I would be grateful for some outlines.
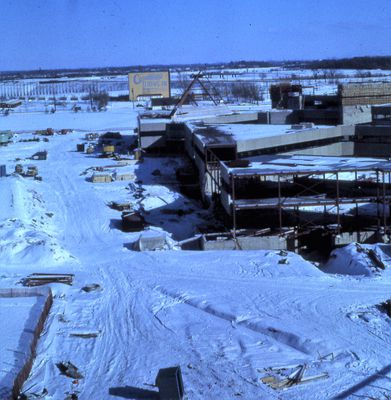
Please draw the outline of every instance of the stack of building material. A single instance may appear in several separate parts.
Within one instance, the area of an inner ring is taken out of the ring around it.
[[[381,82],[379,83],[353,83],[343,84],[338,86],[338,94],[341,99],[341,104],[344,106],[355,105],[359,105],[382,104],[391,103],[391,83]]]
[[[120,173],[115,173],[114,178],[118,181],[134,181],[135,179],[135,175],[132,173],[126,173],[118,174]]]
[[[109,207],[118,211],[127,211],[132,209],[131,205],[129,202],[125,202],[111,201],[113,202],[109,202],[108,205]]]
[[[171,247],[169,238],[168,238],[166,233],[162,232],[145,232],[140,235],[133,248],[138,251],[152,251],[169,249]]]
[[[31,287],[34,286],[39,286],[51,283],[61,283],[65,284],[72,285],[74,274],[60,274],[54,273],[50,274],[40,273],[33,273],[22,280],[23,285]]]
[[[113,181],[112,175],[111,174],[103,173],[94,173],[91,178],[91,181],[94,183],[109,183]]]

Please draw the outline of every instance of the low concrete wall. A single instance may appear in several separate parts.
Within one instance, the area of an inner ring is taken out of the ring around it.
[[[23,367],[22,368],[15,378],[10,399],[13,400],[17,400],[18,396],[19,396],[24,383],[30,374],[34,360],[36,356],[36,349],[39,338],[43,330],[44,325],[51,308],[53,301],[53,297],[50,288],[46,287],[42,287],[40,288],[35,288],[29,289],[25,288],[9,289],[0,289],[0,297],[4,298],[7,297],[11,298],[14,297],[37,297],[44,296],[46,299],[40,316],[33,332],[33,338],[30,344],[30,353],[27,357]]]
[[[258,121],[258,112],[254,112],[250,113],[241,113],[235,114],[219,115],[212,117],[204,117],[200,118],[200,120],[208,124],[222,124],[245,123],[257,123]]]
[[[270,236],[238,236],[236,242],[230,238],[223,238],[220,240],[207,240],[204,235],[201,242],[201,250],[233,250],[237,249],[246,250],[287,250],[294,251],[296,243],[294,240],[276,235]]]
[[[369,231],[357,231],[355,232],[344,232],[338,235],[333,238],[333,246],[338,247],[347,245],[353,242],[364,243],[375,243],[381,241],[377,232]]]
[[[270,111],[262,111],[258,113],[258,124],[268,124],[281,125],[297,123],[300,122],[298,118],[297,113],[291,110],[274,110]]]

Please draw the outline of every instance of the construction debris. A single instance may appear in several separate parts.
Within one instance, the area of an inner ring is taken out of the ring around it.
[[[380,306],[384,311],[385,309],[386,314],[391,318],[391,299],[390,299],[380,304]]]
[[[15,173],[21,175],[23,174],[23,166],[20,164],[16,164],[15,169]]]
[[[97,133],[87,133],[85,136],[85,140],[90,141],[97,140],[99,138],[99,134]]]
[[[45,388],[43,388],[41,392],[42,393],[36,393],[34,392],[27,394],[24,392],[19,395],[17,399],[18,400],[28,400],[33,398],[34,399],[44,399],[48,394],[48,390]]]
[[[328,373],[324,373],[316,375],[310,376],[305,377],[304,374],[307,368],[307,364],[300,364],[298,365],[294,365],[278,367],[269,368],[270,374],[262,378],[261,377],[261,381],[266,384],[270,387],[275,390],[280,389],[285,389],[294,386],[311,382],[316,380],[325,379],[329,377]]]
[[[127,211],[131,210],[132,206],[131,206],[130,202],[122,202],[112,201],[107,204],[109,207],[118,211]]]
[[[56,365],[63,375],[64,375],[70,378],[77,379],[83,379],[84,377],[79,371],[77,367],[69,361],[67,362],[61,362],[56,364]]]
[[[89,338],[97,338],[100,333],[100,331],[95,331],[97,332],[80,332],[70,333],[70,337],[76,337],[88,339]]]
[[[122,222],[122,229],[127,232],[130,232],[141,231],[145,228],[146,224],[144,217],[138,212],[132,212],[124,211],[121,216]]]
[[[356,243],[356,247],[358,252],[361,252],[366,254],[377,270],[378,269],[385,270],[386,266],[381,259],[377,253],[372,249],[368,249],[362,246],[358,243]]]
[[[35,286],[39,286],[52,283],[61,283],[69,285],[73,285],[73,280],[74,274],[51,274],[37,273],[33,273],[26,277],[21,282],[24,286],[28,286],[30,287]]]
[[[64,400],[78,400],[79,398],[77,394],[76,393],[72,393],[68,395]]]
[[[38,174],[38,168],[35,166],[31,165],[27,167],[27,169],[26,173],[22,174],[22,176],[29,177],[33,177],[33,178],[37,176]]]
[[[100,285],[98,284],[91,284],[84,286],[81,290],[88,293],[94,291],[101,291],[102,289]]]
[[[48,128],[45,130],[38,130],[34,133],[37,135],[48,136],[53,136],[54,134],[54,130],[52,128]]]
[[[30,177],[34,178],[38,180],[42,180],[42,178],[38,177],[38,169],[36,166],[32,165],[30,165],[28,166],[26,171],[24,171],[23,167],[21,164],[17,164],[15,167],[15,173],[21,176],[26,177]]]
[[[87,155],[88,154],[90,154],[94,153],[95,150],[95,146],[91,144],[89,144],[86,150]]]
[[[30,159],[35,160],[46,160],[48,152],[45,150],[46,151],[41,151],[37,152],[30,157]]]

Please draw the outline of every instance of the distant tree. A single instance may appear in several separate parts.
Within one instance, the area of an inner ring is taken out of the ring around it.
[[[231,86],[231,90],[232,96],[236,98],[237,100],[241,99],[252,102],[258,102],[263,100],[263,97],[261,92],[259,86],[254,83],[247,83],[244,82],[240,83],[235,83]]]
[[[185,91],[188,87],[191,81],[191,80],[187,74],[183,74],[182,72],[178,71],[177,76],[177,83],[179,87],[182,91]]]
[[[100,111],[105,110],[108,104],[110,98],[107,92],[103,91],[99,91],[101,92],[91,92],[90,95],[90,99],[95,108],[96,109]]]

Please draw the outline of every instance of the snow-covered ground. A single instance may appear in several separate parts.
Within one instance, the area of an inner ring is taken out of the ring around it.
[[[34,332],[42,311],[45,301],[45,296],[7,297],[3,292],[0,298],[0,321],[3,321],[0,325],[0,334],[1,340],[0,344],[1,354],[0,377],[0,398],[5,399],[9,397],[10,391],[15,377],[20,371],[30,354],[29,348],[34,337]]]
[[[120,103],[110,103],[108,112],[81,112],[59,111],[53,114],[40,111],[25,112],[23,113],[16,112],[6,116],[0,116],[0,130],[11,130],[15,132],[22,132],[39,130],[48,128],[59,129],[70,129],[104,131],[109,129],[114,130],[124,130],[137,127],[135,119],[138,109],[134,109],[132,103]]]
[[[31,164],[26,158],[39,150],[48,149],[48,160],[32,162],[38,166],[42,182],[14,176],[0,178],[0,288],[18,287],[20,279],[33,272],[75,273],[73,286],[52,284],[54,303],[39,345],[32,372],[24,388],[30,397],[47,389],[46,399],[63,399],[71,393],[77,393],[80,399],[155,398],[154,381],[159,368],[181,365],[187,399],[293,399],[372,398],[385,399],[391,388],[391,319],[377,306],[391,297],[391,283],[388,272],[381,270],[374,274],[351,274],[349,263],[358,257],[354,250],[337,250],[326,269],[339,274],[327,274],[296,254],[273,251],[192,252],[172,250],[140,253],[130,249],[141,233],[125,233],[118,229],[120,213],[108,207],[106,202],[125,199],[149,212],[146,216],[152,230],[165,231],[177,240],[196,233],[198,225],[214,222],[198,204],[180,194],[175,183],[175,169],[185,161],[179,158],[146,158],[144,162],[126,169],[136,175],[135,182],[91,183],[84,171],[91,167],[106,167],[117,162],[76,152],[76,144],[81,142],[86,130],[119,130],[128,134],[136,127],[136,111],[119,108],[107,112],[75,115],[70,113],[26,117],[13,115],[1,120],[1,128],[28,131],[47,127],[76,129],[72,134],[51,136],[48,142],[17,142],[0,149],[0,161],[11,173],[16,163]],[[306,376],[326,374],[324,378],[284,390],[274,390],[260,380],[270,373],[270,367],[292,366],[298,364],[307,364]],[[69,361],[78,367],[85,378],[74,380],[61,374],[56,363]],[[388,266],[388,246],[379,246],[375,249]],[[193,209],[189,215],[173,215],[162,210]],[[16,139],[31,138],[30,133],[20,133]],[[96,290],[86,291],[81,289],[96,283]],[[371,258],[360,259],[360,263],[371,265]],[[0,337],[2,349],[8,340]]]

